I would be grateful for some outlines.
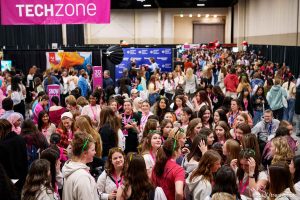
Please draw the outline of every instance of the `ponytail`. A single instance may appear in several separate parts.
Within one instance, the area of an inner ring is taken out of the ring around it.
[[[162,174],[163,176],[165,166],[168,160],[173,156],[174,152],[178,150],[180,147],[177,140],[173,138],[172,139],[168,139],[164,144],[163,147],[158,150],[157,156],[157,160],[153,170],[157,177],[162,177]]]

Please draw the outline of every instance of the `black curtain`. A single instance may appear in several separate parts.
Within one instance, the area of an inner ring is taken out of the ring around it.
[[[15,49],[18,47],[18,49],[44,49],[51,48],[51,43],[58,43],[58,46],[61,46],[63,42],[62,39],[62,25],[33,25],[27,26],[23,25],[9,26],[4,26],[0,25],[0,46],[6,46],[6,48],[10,48]]]
[[[67,42],[67,46],[80,46],[84,45],[84,26],[82,25],[66,25]]]

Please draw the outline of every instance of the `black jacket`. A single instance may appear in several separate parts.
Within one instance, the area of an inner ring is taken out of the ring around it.
[[[3,166],[7,174],[10,179],[19,179],[19,180],[15,185],[20,193],[25,182],[26,177],[28,168],[27,156],[27,152],[25,140],[14,132],[10,132],[12,133],[7,134],[7,136],[0,141],[0,162]]]
[[[101,136],[102,142],[103,151],[102,154],[103,157],[107,157],[109,152],[109,149],[117,146],[118,145],[114,135],[115,135],[114,130],[111,128],[109,124],[104,124],[104,126],[100,128],[99,132]]]

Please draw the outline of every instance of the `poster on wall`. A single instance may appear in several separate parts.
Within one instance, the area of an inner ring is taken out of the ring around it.
[[[122,75],[124,69],[129,69],[131,65],[131,60],[135,59],[136,61],[136,66],[139,67],[143,65],[151,65],[151,64],[149,60],[151,57],[154,58],[159,67],[161,72],[171,72],[172,70],[172,49],[170,48],[123,48],[124,55],[123,60],[120,64],[116,66],[115,72],[115,76],[116,80],[121,79]]]
[[[45,0],[1,0],[1,21],[2,25],[26,25],[49,24],[82,24],[91,23],[96,24],[105,23],[105,24],[110,22],[110,0],[78,0],[74,1],[66,0],[57,0],[53,1]]]
[[[65,52],[59,51],[61,52],[46,52],[46,68],[49,69],[61,69],[62,67],[65,68],[75,68],[78,70],[82,69],[86,69],[86,65],[92,63],[92,52]]]

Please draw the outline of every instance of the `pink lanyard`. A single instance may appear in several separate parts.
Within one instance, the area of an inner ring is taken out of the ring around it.
[[[141,125],[144,125],[148,119],[149,115],[150,117],[150,112],[146,115],[142,116],[141,123]]]
[[[129,120],[130,122],[131,116],[131,115],[127,118],[129,119],[126,119],[126,115],[124,113],[124,118],[123,119],[124,125],[128,124]]]
[[[152,156],[152,158],[155,164],[156,159],[153,154],[152,151],[152,150],[149,151],[151,158]]]
[[[239,183],[239,186],[240,194],[243,194],[248,186],[249,184],[249,177],[246,182],[244,183],[246,184],[243,184],[243,180],[242,179]]]
[[[90,107],[94,117],[94,120],[96,120],[96,115],[91,105],[90,106]],[[96,109],[97,111],[97,106]]]
[[[116,174],[115,176],[115,174],[114,173],[113,177],[117,188],[118,189],[121,184],[122,186],[123,178],[122,176],[119,184]]]

